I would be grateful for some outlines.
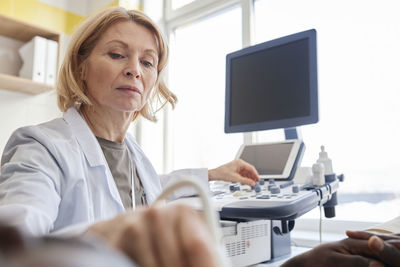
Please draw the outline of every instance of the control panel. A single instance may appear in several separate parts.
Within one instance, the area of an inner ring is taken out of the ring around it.
[[[337,179],[319,186],[312,185],[296,184],[293,180],[289,181],[276,181],[271,179],[266,181],[262,180],[253,187],[232,183],[218,181],[211,183],[212,197],[213,201],[220,213],[221,218],[226,219],[235,219],[250,220],[254,219],[287,220],[293,220],[314,208],[327,202],[338,188],[338,181]]]
[[[340,185],[338,179],[334,179],[320,186],[316,186],[311,184],[298,184],[293,181],[275,181],[273,178],[268,180],[262,180],[253,187],[246,185],[221,181],[216,181],[210,182],[210,186],[214,208],[219,212],[221,219],[246,221],[262,219],[277,220],[293,220],[314,208],[329,201]],[[177,199],[176,201],[182,202],[200,210],[202,206],[200,200],[196,197]]]

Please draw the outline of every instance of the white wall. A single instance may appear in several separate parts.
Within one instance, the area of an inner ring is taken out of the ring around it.
[[[39,1],[61,9],[66,10],[71,12],[82,16],[86,16],[92,12],[109,4],[113,2],[113,0],[37,0]]]
[[[87,4],[87,11],[86,9],[87,14],[89,14],[113,2],[112,0],[86,0]]]
[[[34,96],[21,93],[3,90],[0,90],[0,153],[2,154],[7,141],[14,130],[23,126],[41,123],[57,117],[61,114],[58,110],[56,103],[55,91],[53,91]]]

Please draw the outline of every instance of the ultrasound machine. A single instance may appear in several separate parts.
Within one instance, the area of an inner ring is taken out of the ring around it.
[[[335,216],[336,196],[340,178],[333,173],[330,160],[325,151],[321,151],[319,161],[310,168],[300,167],[305,145],[297,131],[299,126],[318,122],[318,104],[316,31],[312,29],[269,41],[228,54],[226,58],[225,133],[258,131],[273,129],[284,129],[286,140],[275,142],[242,145],[236,156],[254,165],[259,173],[262,180],[253,187],[221,181],[210,182],[213,204],[220,217],[226,254],[231,260],[233,266],[245,266],[274,260],[290,254],[290,231],[294,228],[295,219],[318,206],[324,206],[325,216],[329,218]],[[184,198],[184,202],[201,209],[199,198]]]

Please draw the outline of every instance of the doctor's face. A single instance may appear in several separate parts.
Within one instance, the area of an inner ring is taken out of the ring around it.
[[[111,109],[115,111],[129,112],[140,111],[145,104],[157,79],[158,50],[155,36],[150,30],[140,25],[130,21],[121,21],[110,26],[101,37],[93,49],[87,61],[87,70],[85,78],[87,89],[87,93],[92,101],[94,106],[98,106]]]

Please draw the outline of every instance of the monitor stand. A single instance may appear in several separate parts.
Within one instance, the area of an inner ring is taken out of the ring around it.
[[[295,139],[302,139],[301,131],[299,127],[294,127],[292,128],[286,128],[284,129],[285,137],[286,140]]]

